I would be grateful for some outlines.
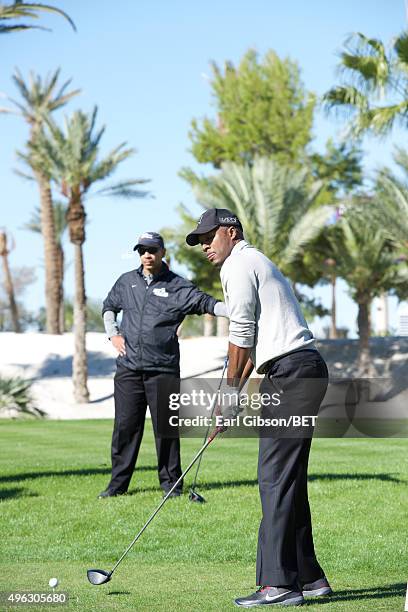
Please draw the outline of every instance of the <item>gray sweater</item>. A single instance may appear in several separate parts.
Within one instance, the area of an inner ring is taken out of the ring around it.
[[[264,366],[267,361],[303,348],[314,348],[314,338],[306,323],[299,304],[288,281],[273,263],[261,252],[243,240],[235,245],[230,255],[221,267],[221,279],[226,305],[230,316],[229,337],[230,342],[240,347],[252,348],[251,357],[258,373],[265,373]]]

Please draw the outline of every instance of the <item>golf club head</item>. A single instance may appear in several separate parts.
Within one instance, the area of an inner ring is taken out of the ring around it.
[[[98,569],[91,569],[87,571],[87,577],[90,583],[94,585],[100,585],[110,581],[111,579],[111,572],[108,572],[104,570]]]
[[[202,496],[192,489],[191,488],[189,495],[189,500],[192,502],[201,503],[205,503],[206,501],[203,496]]]

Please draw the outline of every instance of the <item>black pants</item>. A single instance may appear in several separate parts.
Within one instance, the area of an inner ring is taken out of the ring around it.
[[[296,431],[286,431],[285,437],[260,436],[259,447],[258,479],[262,510],[262,518],[259,530],[257,558],[256,584],[262,586],[286,586],[314,581],[325,575],[316,558],[313,541],[311,517],[308,498],[307,483],[307,473],[312,431],[308,428],[307,432],[302,431],[302,437],[296,437]],[[317,414],[327,388],[328,373],[325,362],[317,351],[305,350],[293,353],[276,361],[262,382],[260,392],[274,394],[277,389],[281,391],[283,400],[278,412],[287,416],[291,413],[313,416]],[[275,408],[270,407],[269,411],[276,414]]]
[[[166,493],[181,475],[180,446],[178,435],[173,430],[171,438],[161,437],[160,433],[165,430],[169,415],[169,394],[179,392],[179,377],[157,372],[131,370],[123,366],[118,365],[114,380],[115,420],[112,438],[112,474],[108,489],[112,492],[124,492],[128,489],[136,463],[143,435],[147,404],[149,406],[155,438],[158,467],[159,484]],[[182,482],[176,489],[182,491]]]

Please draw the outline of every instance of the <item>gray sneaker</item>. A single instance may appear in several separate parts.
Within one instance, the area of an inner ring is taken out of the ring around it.
[[[304,584],[302,588],[302,592],[304,597],[311,597],[324,596],[331,595],[333,592],[327,579],[324,577],[311,583]]]
[[[242,607],[250,607],[263,605],[299,606],[303,604],[304,600],[301,592],[298,591],[295,587],[291,588],[291,587],[285,588],[268,586],[266,587],[262,587],[252,594],[248,596],[238,598],[234,600],[235,605]]]

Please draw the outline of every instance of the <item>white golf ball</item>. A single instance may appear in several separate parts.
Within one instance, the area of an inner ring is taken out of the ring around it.
[[[55,588],[58,584],[58,579],[56,578],[51,578],[49,581],[49,586],[53,588]]]

